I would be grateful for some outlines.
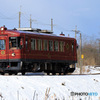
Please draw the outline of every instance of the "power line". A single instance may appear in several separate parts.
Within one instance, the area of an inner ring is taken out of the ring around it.
[[[15,14],[9,17],[0,12],[0,19],[4,19],[11,20],[17,19],[17,15],[18,13]]]

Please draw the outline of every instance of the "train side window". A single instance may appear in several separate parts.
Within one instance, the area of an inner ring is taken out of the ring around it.
[[[49,51],[53,51],[53,41],[51,39],[49,42]]]
[[[28,40],[27,39],[25,40],[26,50],[28,47]]]
[[[37,49],[41,51],[42,49],[42,40],[38,39],[40,40],[37,40]]]
[[[31,48],[32,50],[36,50],[36,39],[31,39]]]
[[[74,40],[72,43],[72,52],[74,52]]]
[[[5,40],[0,40],[0,50],[5,50]]]
[[[45,40],[43,42],[43,50],[46,51],[48,50],[48,42],[49,41]]]
[[[59,50],[60,52],[64,52],[64,42],[62,41],[60,41],[60,45]]]
[[[59,43],[58,41],[54,41],[54,51],[58,51]]]

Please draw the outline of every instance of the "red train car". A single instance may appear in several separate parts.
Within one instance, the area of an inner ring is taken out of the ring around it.
[[[3,74],[7,72],[7,73],[12,74],[12,73],[17,74],[18,72],[22,72],[22,74],[25,74],[25,72],[30,72],[43,71],[49,73],[55,74],[56,73],[63,73],[65,74],[69,72],[73,72],[75,69],[75,63],[77,63],[77,44],[76,39],[62,36],[58,36],[51,34],[47,34],[35,32],[29,32],[13,30],[9,30],[5,27],[1,27],[0,30],[0,73]]]

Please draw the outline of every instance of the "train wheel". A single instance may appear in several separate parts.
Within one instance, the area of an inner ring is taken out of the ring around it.
[[[48,73],[47,71],[47,75],[50,75],[49,71]]]
[[[56,75],[55,71],[54,73],[53,71],[52,75]]]
[[[67,71],[70,73],[73,73],[75,69],[76,68],[71,68]]]
[[[4,75],[6,73],[1,73],[1,75]]]
[[[59,75],[61,75],[61,72],[59,72]]]
[[[17,75],[17,71],[16,73],[13,74]]]
[[[64,71],[63,75],[67,75],[66,71],[65,73]]]
[[[23,70],[22,75],[25,75],[25,72]]]
[[[12,75],[12,73],[9,73],[9,75]]]

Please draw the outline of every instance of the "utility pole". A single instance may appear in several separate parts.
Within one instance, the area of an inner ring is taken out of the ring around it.
[[[98,61],[100,61],[100,39],[99,42],[99,57]],[[100,62],[97,63],[100,64]]]
[[[30,28],[32,28],[32,24],[31,13],[30,16]]]
[[[20,5],[19,17],[19,29],[21,25],[21,7]]]
[[[32,28],[32,22],[36,22],[38,20],[33,20],[31,17],[33,16],[30,14],[30,28]]]
[[[82,36],[80,32],[80,74],[82,74],[82,65],[83,61],[81,55],[82,57]]]
[[[99,54],[100,52],[100,39],[99,41]]]
[[[51,19],[51,32],[53,32],[53,19]]]
[[[100,65],[100,39],[96,39],[98,40],[98,58],[97,61],[98,59],[97,64]]]
[[[75,32],[75,40],[76,38],[76,34],[77,34],[81,31],[77,30],[77,26],[76,24],[75,28],[76,29],[71,31]]]
[[[76,40],[77,28],[77,24],[75,27],[75,38]]]
[[[20,29],[21,19],[21,12],[19,12],[19,27]]]
[[[76,38],[76,34],[81,34],[79,30],[77,30],[77,24],[75,27],[75,30],[70,30],[74,32],[75,32],[75,40]],[[81,54],[80,56],[81,53],[79,48],[79,62],[81,62]],[[77,67],[82,65],[77,64]],[[80,39],[80,45],[81,43],[81,38]],[[79,36],[81,37],[81,35]],[[81,48],[81,45],[80,46]],[[78,54],[78,51],[77,52]]]

